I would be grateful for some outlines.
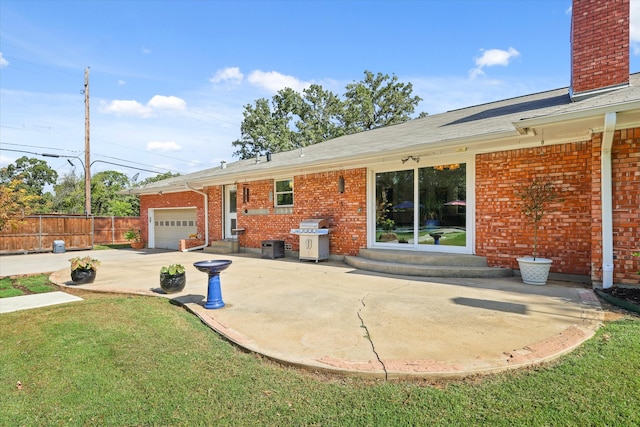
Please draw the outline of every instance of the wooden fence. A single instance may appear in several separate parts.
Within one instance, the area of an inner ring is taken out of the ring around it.
[[[25,217],[24,222],[16,227],[0,231],[0,254],[24,253],[33,252],[52,252],[54,248],[54,241],[64,241],[66,250],[91,249],[94,244],[112,244],[127,243],[123,233],[130,228],[140,229],[141,223],[140,217],[96,217],[80,215],[33,215]]]

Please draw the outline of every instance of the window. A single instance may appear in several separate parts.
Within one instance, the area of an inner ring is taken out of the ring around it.
[[[275,206],[292,206],[294,203],[294,188],[293,179],[287,179],[275,181]]]
[[[456,163],[401,170],[394,170],[387,172],[376,172],[375,177],[376,182],[375,197],[375,214],[376,228],[375,241],[384,244],[394,244],[403,243],[419,247],[430,245],[446,246],[450,250],[452,246],[467,247],[467,167],[467,163]]]

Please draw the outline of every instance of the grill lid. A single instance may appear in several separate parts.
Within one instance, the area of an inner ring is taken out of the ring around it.
[[[328,235],[330,231],[330,230],[325,228],[323,229],[310,229],[306,228],[304,229],[292,229],[291,228],[290,233],[296,235]]]
[[[325,219],[306,219],[301,222],[300,221],[299,228],[302,229],[317,229],[326,228],[327,226],[328,221]]]

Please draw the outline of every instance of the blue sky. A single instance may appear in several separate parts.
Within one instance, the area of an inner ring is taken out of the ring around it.
[[[113,0],[109,1],[1,0],[0,11],[0,167],[26,154],[7,150],[14,150],[84,157],[85,114],[83,89],[85,69],[90,66],[91,148],[92,174],[107,168],[143,178],[154,174],[102,162],[120,163],[154,171],[187,173],[218,165],[222,161],[234,161],[231,142],[239,138],[243,107],[259,98],[270,98],[286,85],[300,91],[313,82],[342,96],[347,83],[363,80],[365,70],[397,76],[400,81],[413,83],[414,94],[423,98],[416,112],[434,113],[567,86],[570,79],[570,0],[498,1],[464,0],[384,1],[380,0],[274,1],[229,1]],[[631,0],[631,72],[640,72],[640,0]],[[43,158],[61,175],[73,170],[65,158]],[[73,159],[77,174],[83,173],[80,164]]]

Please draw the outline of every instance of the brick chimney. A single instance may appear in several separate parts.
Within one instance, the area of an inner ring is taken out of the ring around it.
[[[571,32],[571,80],[570,95],[572,100],[576,101],[622,87],[627,87],[629,83],[630,61],[630,7],[629,0],[573,0]]]

